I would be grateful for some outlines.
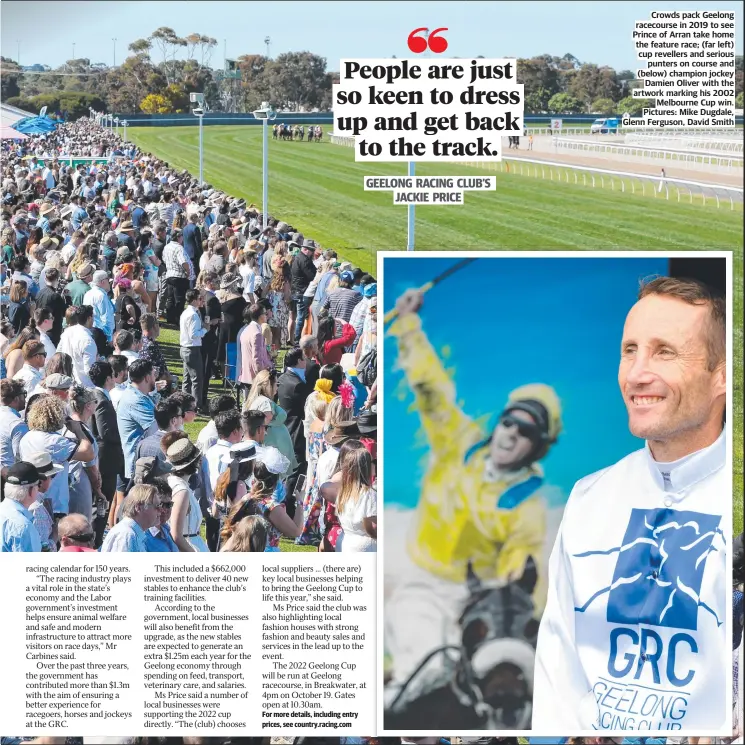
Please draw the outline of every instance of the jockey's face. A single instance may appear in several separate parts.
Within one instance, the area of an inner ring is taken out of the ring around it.
[[[511,466],[524,460],[530,453],[534,446],[533,440],[520,430],[535,427],[537,423],[529,413],[519,410],[512,410],[502,415],[494,431],[490,445],[490,455],[494,465],[503,468]]]

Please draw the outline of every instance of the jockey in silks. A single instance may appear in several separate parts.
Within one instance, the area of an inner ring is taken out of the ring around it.
[[[538,618],[546,599],[545,574],[542,564],[546,534],[546,507],[540,492],[545,479],[538,463],[555,443],[562,428],[560,402],[553,388],[543,384],[524,385],[511,392],[493,431],[488,435],[457,406],[455,386],[421,327],[420,310],[423,294],[413,289],[397,300],[398,318],[389,329],[398,341],[398,366],[406,373],[430,448],[430,465],[422,481],[418,505],[411,513],[403,557],[395,558],[395,544],[386,547],[386,576],[395,572],[395,586],[385,601],[385,645],[392,664],[392,682],[386,687],[385,700],[387,707],[430,652],[446,644],[460,645],[459,617],[469,596],[466,579],[469,561],[478,577],[487,584],[500,585],[520,577],[529,556],[535,560],[539,579],[533,596]],[[429,673],[443,668],[444,655],[434,655],[425,667]],[[397,520],[386,516],[387,541]],[[407,687],[406,700],[415,692],[416,685]],[[398,517],[406,512],[392,511]]]
[[[299,128],[299,137],[301,141],[304,139],[304,126],[301,125]]]

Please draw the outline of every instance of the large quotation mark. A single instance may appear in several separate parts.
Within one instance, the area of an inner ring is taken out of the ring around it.
[[[426,26],[413,30],[409,35],[407,41],[408,48],[414,53],[418,54],[425,52],[428,47],[431,52],[439,54],[447,50],[448,46],[447,40],[443,37],[437,36],[440,32],[449,30],[445,27],[437,28],[429,34],[427,38],[417,35],[428,30]]]

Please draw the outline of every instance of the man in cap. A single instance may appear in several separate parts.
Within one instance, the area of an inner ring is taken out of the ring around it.
[[[56,540],[53,536],[54,532],[53,511],[53,498],[46,498],[46,494],[50,489],[52,479],[65,470],[63,466],[54,463],[50,454],[44,450],[27,454],[24,461],[35,467],[39,474],[39,480],[37,499],[29,508],[35,528],[39,534],[43,550],[56,551]]]
[[[8,469],[5,481],[5,498],[0,504],[0,552],[41,552],[41,541],[29,508],[36,502],[41,478],[36,466],[24,461],[19,461]]]
[[[86,263],[77,272],[78,278],[67,284],[64,291],[66,295],[70,298],[71,305],[76,306],[84,304],[84,298],[86,294],[91,288],[90,282],[91,282],[95,269],[94,265],[90,263]]]
[[[94,312],[94,327],[102,330],[110,342],[115,328],[115,311],[113,303],[109,297],[110,285],[108,273],[102,270],[97,270],[92,274],[91,288],[85,295],[83,299],[84,305],[90,305]]]
[[[304,297],[305,292],[316,275],[316,268],[313,262],[315,246],[311,241],[303,241],[299,254],[293,259],[291,267],[291,296],[296,312],[296,322],[294,334],[294,341],[297,346],[303,331],[303,327],[308,316],[310,306],[313,297]]]
[[[33,393],[45,392],[58,398],[67,404],[69,397],[69,391],[75,383],[74,379],[66,375],[58,373],[54,373],[47,376],[43,381],[40,386],[35,389]]]
[[[339,281],[337,289],[329,292],[321,308],[328,310],[331,316],[336,319],[340,319],[346,323],[349,323],[353,312],[358,303],[362,300],[362,295],[352,289],[351,290],[354,279],[353,272],[346,270],[339,275]]]
[[[643,284],[626,318],[621,339],[618,381],[632,434],[646,441],[645,446],[605,469],[579,480],[569,497],[549,563],[548,598],[538,635],[533,705],[533,727],[546,732],[549,726],[561,731],[640,728],[640,719],[616,714],[621,709],[611,702],[613,690],[628,701],[639,692],[644,730],[668,730],[671,724],[670,708],[648,705],[673,694],[681,703],[680,714],[689,730],[721,731],[726,725],[729,678],[723,661],[732,653],[732,638],[725,622],[732,590],[727,557],[732,534],[731,467],[728,463],[725,417],[727,385],[726,299],[699,281],[660,276]]]
[[[386,702],[394,701],[405,682],[433,649],[448,643],[459,643],[458,619],[469,593],[466,581],[469,566],[481,580],[505,583],[521,575],[532,559],[540,567],[545,536],[545,505],[540,492],[545,479],[538,463],[556,441],[562,426],[560,401],[552,388],[542,384],[525,385],[511,392],[493,430],[485,435],[480,425],[468,417],[457,404],[453,382],[422,329],[418,312],[423,303],[423,292],[410,289],[396,303],[398,318],[389,331],[398,343],[398,361],[411,387],[430,449],[430,466],[423,480],[418,503],[413,513],[405,555],[399,558],[394,589],[385,609],[386,640],[393,667],[392,683],[386,688]],[[537,608],[544,604],[541,588],[532,595]]]

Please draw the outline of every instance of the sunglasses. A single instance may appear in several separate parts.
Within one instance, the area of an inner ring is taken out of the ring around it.
[[[171,501],[167,502],[161,502],[160,505],[161,508],[165,508],[168,509],[172,507],[173,506],[173,502]]]
[[[70,540],[86,543],[90,542],[95,538],[94,533],[83,533],[81,534],[74,534],[66,537]]]
[[[516,427],[521,436],[533,440],[540,438],[541,434],[540,428],[534,422],[527,422],[508,413],[501,416],[499,422],[504,427],[509,428]]]

